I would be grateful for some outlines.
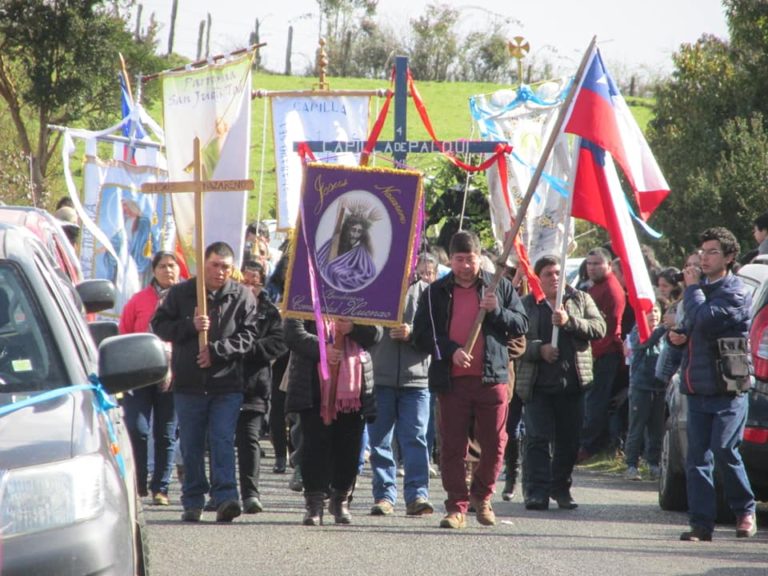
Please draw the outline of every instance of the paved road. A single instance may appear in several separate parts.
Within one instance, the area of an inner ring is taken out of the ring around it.
[[[751,540],[736,540],[733,527],[718,527],[713,543],[685,543],[677,540],[686,523],[685,514],[663,512],[657,507],[655,485],[650,482],[627,482],[616,476],[576,471],[574,495],[581,507],[574,511],[527,512],[520,501],[493,503],[500,523],[494,527],[481,527],[471,516],[467,530],[450,531],[436,527],[442,514],[419,518],[407,518],[401,503],[392,517],[373,517],[366,515],[371,505],[369,469],[363,473],[352,506],[353,526],[335,526],[332,521],[321,527],[300,526],[303,509],[302,495],[287,490],[288,475],[272,474],[272,459],[265,459],[262,488],[263,514],[239,517],[230,525],[215,524],[215,513],[205,513],[201,524],[181,524],[177,490],[171,491],[173,505],[166,508],[147,506],[153,576],[328,575],[500,575],[573,576],[646,575],[768,576],[768,514],[761,514],[759,521],[767,528]],[[433,501],[441,511],[443,494],[438,478],[432,482]]]

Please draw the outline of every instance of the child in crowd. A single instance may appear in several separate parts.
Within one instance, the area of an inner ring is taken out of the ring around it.
[[[655,371],[660,349],[660,342],[667,329],[664,325],[660,325],[661,307],[657,301],[652,310],[647,313],[647,320],[652,334],[646,341],[641,343],[637,326],[633,328],[628,337],[631,354],[629,358],[630,372],[629,401],[629,423],[627,440],[625,450],[627,469],[624,477],[629,480],[642,480],[638,468],[640,454],[645,440],[645,459],[649,466],[651,478],[657,478],[659,473],[659,462],[663,433],[666,383],[655,378]]]

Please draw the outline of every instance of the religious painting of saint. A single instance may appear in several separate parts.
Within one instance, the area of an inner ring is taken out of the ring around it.
[[[288,317],[315,319],[318,310],[326,317],[353,318],[355,322],[394,326],[401,321],[408,281],[413,263],[413,252],[418,241],[423,190],[420,172],[382,168],[354,167],[310,162],[304,169],[300,214],[290,253],[291,261],[283,301],[283,314]]]
[[[391,225],[383,205],[376,197],[366,191],[352,191],[341,196],[330,205],[321,218],[316,237],[318,268],[323,279],[331,286],[343,292],[355,292],[370,284],[375,278],[386,262],[391,241]],[[333,225],[330,236],[323,240],[329,225]]]

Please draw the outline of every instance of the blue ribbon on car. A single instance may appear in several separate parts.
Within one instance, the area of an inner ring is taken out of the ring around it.
[[[79,391],[91,390],[94,394],[94,405],[98,413],[104,414],[108,411],[117,407],[117,403],[112,400],[95,374],[91,374],[89,378],[90,384],[68,386],[47,391],[0,407],[0,417],[13,412]],[[105,419],[108,437],[110,442],[110,449],[116,460],[122,478],[126,476],[125,461],[119,450],[113,449],[119,446],[117,436],[111,419],[105,415]]]

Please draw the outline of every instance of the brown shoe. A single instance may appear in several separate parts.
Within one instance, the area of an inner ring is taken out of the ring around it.
[[[376,501],[370,511],[370,515],[375,516],[383,516],[392,515],[394,512],[394,506],[390,501],[385,499],[381,499]]]
[[[451,512],[444,517],[440,522],[439,526],[440,528],[455,529],[462,529],[466,527],[466,520],[464,514],[457,512]]]
[[[490,499],[482,499],[472,495],[469,498],[471,505],[475,511],[477,521],[482,525],[487,526],[492,526],[496,524],[496,519],[491,504]]]
[[[736,527],[736,534],[737,538],[749,538],[754,536],[757,531],[756,518],[754,513],[749,513],[737,518]]]
[[[418,516],[429,515],[434,512],[434,507],[428,500],[422,497],[417,497],[415,500],[407,504],[406,509],[406,515],[411,516]]]
[[[158,492],[153,494],[153,504],[160,506],[169,506],[170,502],[168,496],[162,492]]]

